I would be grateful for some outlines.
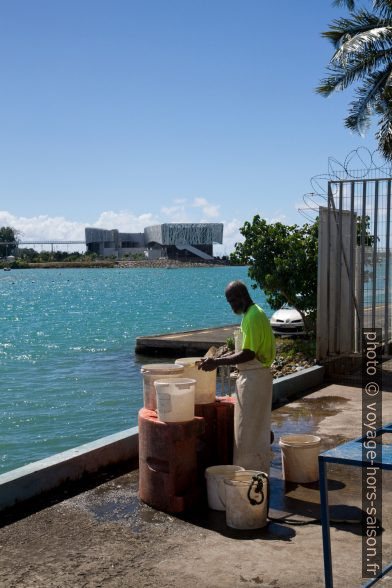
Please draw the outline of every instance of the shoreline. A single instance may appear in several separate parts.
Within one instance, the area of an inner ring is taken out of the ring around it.
[[[76,261],[68,262],[53,262],[21,263],[20,265],[16,263],[0,265],[0,268],[10,267],[12,269],[56,269],[79,268],[119,268],[123,269],[144,268],[175,269],[200,267],[204,268],[234,266],[239,265],[224,261],[220,262],[219,260],[211,262],[198,262],[171,260],[102,260],[100,261],[80,262]]]

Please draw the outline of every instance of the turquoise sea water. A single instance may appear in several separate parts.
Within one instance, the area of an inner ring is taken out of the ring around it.
[[[142,404],[141,364],[153,361],[134,354],[135,340],[138,336],[224,325],[239,321],[225,301],[224,288],[232,279],[241,279],[249,284],[246,267],[222,267],[218,268],[150,269],[104,269],[14,270],[0,274],[0,473],[95,439],[136,425],[138,411]],[[271,312],[265,302],[263,293],[258,289],[252,295],[270,317]]]

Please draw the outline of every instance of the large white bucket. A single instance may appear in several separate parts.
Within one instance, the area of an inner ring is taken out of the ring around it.
[[[154,381],[161,379],[170,380],[183,377],[183,369],[180,365],[165,363],[159,364],[151,364],[143,365],[141,369],[141,373],[143,377],[143,388],[144,408],[151,410],[156,410],[156,393],[154,385]]]
[[[208,504],[209,508],[216,510],[224,511],[226,507],[225,505],[226,501],[225,496],[225,486],[224,481],[238,471],[244,471],[243,467],[235,465],[219,465],[208,467],[205,471],[205,475],[207,487]]]
[[[178,378],[171,380],[162,379],[153,382],[156,390],[157,406],[157,412],[159,420],[166,422],[182,422],[192,420],[194,417],[195,380],[187,378]]]
[[[195,404],[208,404],[216,401],[216,375],[217,371],[215,370],[208,372],[198,369],[198,364],[202,358],[200,357],[191,357],[189,358],[181,358],[176,360],[175,364],[183,366],[184,370],[183,377],[191,378],[196,380],[195,397]]]
[[[268,514],[268,476],[263,472],[251,470],[244,470],[234,473],[229,479],[225,479],[226,501],[226,522],[228,526],[237,529],[257,529],[266,526]],[[261,475],[262,481],[262,492],[257,491],[256,483],[252,480],[253,476]],[[249,500],[248,492],[251,495]],[[255,502],[251,503],[250,499]]]
[[[320,437],[312,435],[287,435],[280,438],[279,444],[281,449],[283,478],[287,481],[299,483],[308,483],[317,481],[319,477],[318,458],[321,440]]]

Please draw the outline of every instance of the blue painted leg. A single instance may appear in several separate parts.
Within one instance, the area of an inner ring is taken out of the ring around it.
[[[320,505],[322,528],[324,564],[325,588],[333,588],[332,561],[330,535],[329,519],[328,498],[328,482],[326,472],[326,464],[322,456],[319,456],[319,467],[320,489]]]

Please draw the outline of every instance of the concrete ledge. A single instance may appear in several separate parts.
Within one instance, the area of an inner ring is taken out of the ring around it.
[[[134,427],[118,433],[114,434],[32,463],[0,475],[0,511],[4,509],[54,489],[65,482],[79,480],[83,475],[97,472],[99,469],[136,458],[138,454],[138,428]]]
[[[315,365],[311,367],[289,375],[273,380],[273,405],[287,402],[292,397],[311,388],[317,387],[323,383],[324,375],[324,366]]]

